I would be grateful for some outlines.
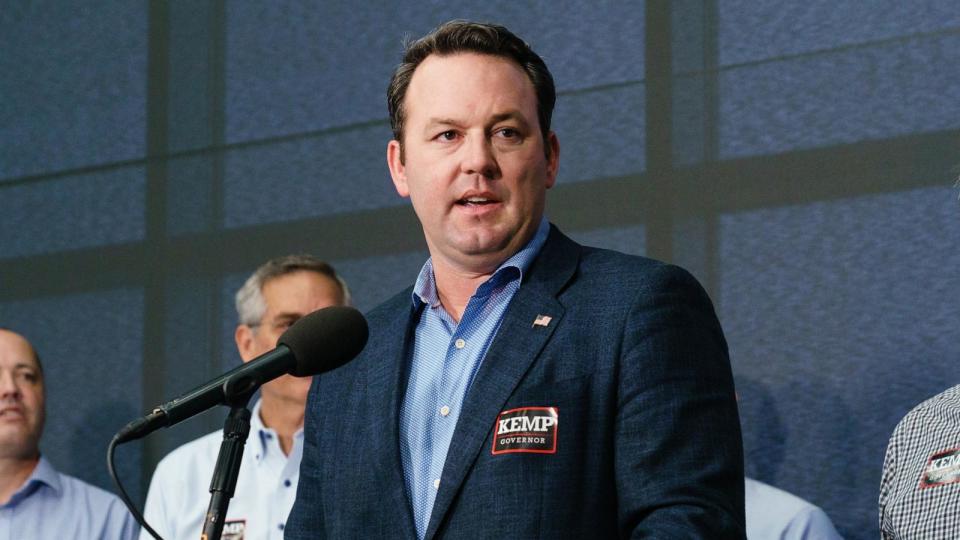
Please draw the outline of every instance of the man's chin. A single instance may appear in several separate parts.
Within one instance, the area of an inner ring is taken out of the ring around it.
[[[22,460],[34,458],[39,455],[36,442],[30,440],[28,436],[21,432],[11,432],[3,429],[0,433],[0,459],[18,459]]]
[[[459,242],[458,251],[465,256],[478,259],[495,258],[501,258],[501,262],[513,254],[524,244],[517,231],[503,232],[485,231],[484,234],[474,235]]]

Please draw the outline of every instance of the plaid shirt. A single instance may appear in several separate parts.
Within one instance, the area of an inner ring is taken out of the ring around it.
[[[888,444],[881,483],[879,501],[881,538],[886,539],[918,539],[931,540],[960,538],[960,384],[922,403],[907,414],[896,428]]]

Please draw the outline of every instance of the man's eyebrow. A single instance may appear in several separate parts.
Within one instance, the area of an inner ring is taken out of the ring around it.
[[[427,122],[426,127],[428,129],[433,128],[439,126],[445,126],[462,127],[462,124],[456,120],[449,118],[435,117],[437,118],[432,118]]]
[[[500,113],[492,116],[487,124],[492,125],[507,120],[513,120],[518,122],[524,127],[529,127],[529,124],[524,115],[517,110],[512,110]],[[425,127],[429,129],[439,126],[463,127],[461,122],[452,118],[440,117],[430,118]]]
[[[524,116],[518,111],[513,110],[494,115],[491,119],[491,123],[501,122],[505,120],[513,120],[517,121],[525,126],[528,124]]]

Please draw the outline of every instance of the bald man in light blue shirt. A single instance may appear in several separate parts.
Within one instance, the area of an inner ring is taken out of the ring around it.
[[[105,539],[133,540],[137,532],[136,523],[119,499],[108,492],[56,471],[39,452],[39,442],[45,420],[45,393],[43,372],[37,353],[27,340],[14,332],[0,328],[0,540],[70,538],[80,540]]]

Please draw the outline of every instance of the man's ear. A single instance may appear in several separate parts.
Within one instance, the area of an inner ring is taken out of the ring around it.
[[[409,197],[409,189],[405,172],[405,167],[403,161],[401,143],[396,140],[392,140],[388,143],[387,150],[387,162],[395,189],[401,197]]]
[[[244,363],[252,360],[255,356],[253,353],[255,347],[254,340],[255,336],[253,330],[250,326],[243,324],[237,326],[235,333],[235,342],[239,353]]]
[[[550,188],[555,184],[559,166],[560,147],[558,139],[555,133],[551,131],[547,138],[546,144],[548,145],[547,164],[547,175],[546,188]]]

